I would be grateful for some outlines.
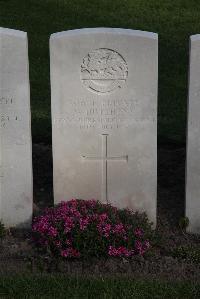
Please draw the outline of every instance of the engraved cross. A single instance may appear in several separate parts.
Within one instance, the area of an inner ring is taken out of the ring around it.
[[[102,163],[102,181],[101,194],[101,198],[102,202],[106,201],[107,204],[108,202],[108,167],[107,162],[110,161],[123,161],[128,162],[128,155],[116,156],[108,156],[107,152],[108,144],[108,134],[102,134],[102,155],[100,156],[88,156],[84,155],[81,157],[85,160],[90,161],[101,161]]]

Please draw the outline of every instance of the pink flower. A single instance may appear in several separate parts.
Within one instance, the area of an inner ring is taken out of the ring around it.
[[[73,245],[72,244],[72,241],[68,239],[64,242],[69,246]]]
[[[88,207],[93,208],[95,207],[97,203],[95,199],[90,199],[92,200],[88,200],[87,203]]]
[[[100,234],[108,238],[110,234],[112,226],[111,228],[111,224],[99,224],[97,227]]]
[[[61,256],[64,257],[80,257],[80,254],[76,249],[72,248],[67,248],[69,249],[61,250]]]
[[[99,221],[102,222],[103,222],[108,219],[108,215],[105,213],[103,213],[99,215]]]
[[[150,245],[149,241],[144,241],[144,244],[142,244],[142,242],[138,240],[135,241],[135,245],[136,251],[137,251],[139,255],[143,255],[150,246]]]
[[[61,253],[62,258],[63,257],[67,257],[68,255],[68,250],[62,250]]]
[[[113,230],[113,233],[119,234],[118,235],[126,233],[125,232],[124,225],[121,223],[117,224],[116,224],[113,229],[112,232]]]
[[[136,254],[142,255],[149,249],[150,245],[149,241],[144,239],[144,232],[142,228],[138,227],[134,229],[134,224],[130,224],[130,221],[122,220],[121,215],[118,209],[109,205],[100,203],[93,200],[87,200],[89,201],[72,199],[72,200],[66,202],[62,202],[53,208],[49,208],[45,209],[44,215],[38,217],[34,219],[32,229],[34,233],[34,242],[45,249],[49,248],[53,254],[59,253],[63,258],[72,257],[80,257],[80,252],[75,248],[80,248],[84,244],[91,247],[89,251],[93,254],[99,254],[99,245],[101,242],[104,249],[106,245],[106,252],[109,256],[118,257],[129,257]],[[95,240],[100,243],[96,247],[94,243]],[[87,254],[83,249],[83,254],[87,256]]]
[[[113,247],[114,246],[109,246],[108,254],[111,256],[122,256],[129,257],[133,255],[134,254],[134,250],[129,250],[125,247],[121,246],[117,248]]]
[[[142,248],[142,242],[138,240],[136,240],[135,243],[135,248],[138,249]]]
[[[71,217],[67,217],[69,216],[65,217],[64,222],[65,220],[64,227],[64,232],[67,233],[71,231],[71,230],[74,226],[73,218]]]
[[[90,216],[91,221],[95,221],[99,219],[99,215],[98,214],[94,214]]]
[[[48,216],[42,216],[38,219],[40,220],[38,222],[36,217],[34,220],[33,229],[33,231],[37,232],[35,231],[37,231],[41,233],[47,233],[49,226],[49,220]]]
[[[118,255],[118,251],[115,247],[111,246],[109,246],[108,254],[111,256],[117,256]]]
[[[143,230],[140,228],[136,228],[134,232],[134,234],[137,236],[135,237],[139,237],[143,236]]]
[[[51,226],[48,228],[48,235],[52,237],[56,237],[58,233],[57,229]]]
[[[86,229],[88,224],[89,224],[89,217],[88,216],[84,218],[80,218],[79,221],[80,228],[81,230],[85,230]]]
[[[145,240],[144,243],[144,247],[147,249],[151,248],[150,247],[150,242],[147,240]]]
[[[77,205],[78,203],[76,199],[71,199],[68,203],[68,205],[74,208],[77,208]]]

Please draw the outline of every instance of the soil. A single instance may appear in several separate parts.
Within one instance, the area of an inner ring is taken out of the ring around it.
[[[200,263],[195,263],[190,261],[172,257],[171,250],[181,245],[187,246],[199,247],[200,243],[200,236],[192,234],[187,234],[182,231],[179,226],[179,220],[184,216],[185,196],[184,192],[185,180],[185,146],[167,145],[159,145],[158,154],[158,208],[157,231],[160,236],[159,247],[155,248],[150,255],[143,257],[136,256],[128,260],[123,258],[119,259],[112,258],[90,259],[90,261],[83,260],[73,261],[57,261],[47,258],[40,261],[37,256],[30,242],[30,231],[15,229],[8,231],[6,235],[0,242],[0,275],[28,272],[30,273],[47,272],[60,272],[68,274],[83,275],[92,276],[127,275],[132,277],[153,278],[161,278],[169,280],[194,280],[196,281],[200,279]],[[53,205],[53,199],[52,158],[52,151],[50,146],[42,144],[33,144],[33,151],[34,191],[34,214],[38,213],[45,207]]]

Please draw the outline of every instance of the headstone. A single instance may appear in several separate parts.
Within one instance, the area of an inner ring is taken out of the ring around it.
[[[157,139],[157,34],[146,32],[124,29],[97,28],[74,30],[53,34],[50,40],[51,74],[52,108],[53,145],[54,175],[54,193],[55,203],[73,198],[89,199],[93,198],[105,203],[109,203],[120,208],[129,208],[141,211],[146,211],[151,221],[156,222]]]
[[[24,32],[10,29],[0,28],[0,218],[6,226],[17,226],[21,227],[30,225],[32,214],[32,167],[31,144],[30,115],[29,73],[28,60],[28,55],[27,34]]]
[[[188,232],[196,233],[200,233],[200,35],[193,35],[190,39],[190,60],[189,83],[188,108],[188,118],[187,141],[187,152],[186,187],[186,215],[189,219],[189,223]]]

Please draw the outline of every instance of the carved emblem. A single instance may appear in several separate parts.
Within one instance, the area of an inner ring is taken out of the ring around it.
[[[95,50],[91,52],[85,57],[84,56],[83,62],[81,66],[81,79],[83,83],[89,90],[94,91],[98,93],[105,93],[110,92],[121,87],[126,80],[128,73],[128,68],[125,60],[120,54],[115,51],[109,49],[101,48]]]

